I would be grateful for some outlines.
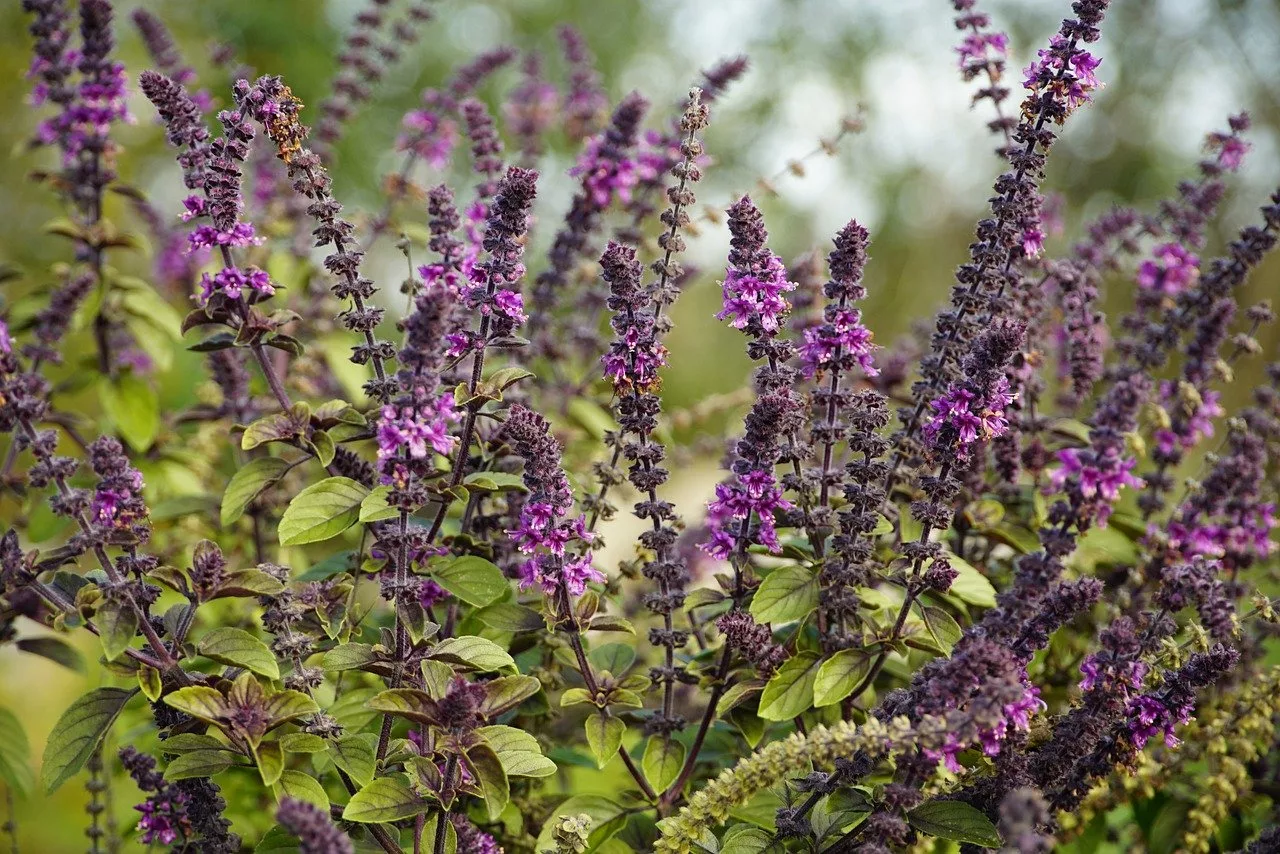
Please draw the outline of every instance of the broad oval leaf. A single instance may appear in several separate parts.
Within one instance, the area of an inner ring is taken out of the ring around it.
[[[197,750],[180,754],[170,761],[164,772],[165,779],[173,781],[187,779],[212,777],[224,771],[233,764],[233,756],[222,750]]]
[[[838,703],[845,699],[869,672],[872,660],[862,650],[846,649],[838,652],[822,663],[818,670],[814,684],[814,707],[824,707]]]
[[[358,784],[362,786],[368,785],[373,779],[376,761],[376,737],[371,734],[346,734],[329,743],[329,754],[335,765],[342,770]]]
[[[100,397],[103,409],[124,439],[135,451],[142,452],[150,448],[159,432],[161,422],[158,397],[153,389],[142,379],[129,372],[124,372],[110,382],[104,381],[99,385]]]
[[[949,552],[945,552],[947,561],[958,574],[947,592],[952,595],[971,605],[987,608],[994,607],[996,603],[995,590],[990,581],[968,562]]]
[[[227,709],[226,698],[215,689],[205,686],[188,686],[164,696],[163,701],[168,705],[180,711],[202,720],[212,723],[224,716]]]
[[[360,669],[379,660],[373,647],[369,644],[353,643],[348,643],[337,646],[325,653],[321,660],[321,667],[327,671],[339,671]]]
[[[999,848],[1002,844],[997,828],[984,814],[969,804],[960,801],[949,800],[928,802],[907,813],[907,820],[914,828],[924,834],[963,843],[968,843],[988,848]]]
[[[359,522],[364,523],[382,521],[399,517],[400,511],[390,506],[387,499],[390,493],[390,486],[383,485],[376,487],[362,500],[359,510]]]
[[[319,782],[312,777],[300,771],[292,770],[284,770],[273,789],[278,795],[286,795],[315,805],[327,813],[330,807],[330,802],[327,794]]]
[[[514,668],[515,664],[508,652],[492,641],[478,636],[461,636],[443,640],[428,654],[429,658],[466,666],[482,672],[496,671],[508,667]]]
[[[94,690],[77,699],[61,716],[47,739],[43,757],[42,772],[46,793],[51,793],[82,768],[127,703],[139,691],[107,687]]]
[[[814,610],[818,605],[819,586],[815,573],[800,567],[783,567],[770,573],[755,592],[750,608],[751,615],[761,623],[781,623],[792,622],[802,619]]]
[[[816,652],[800,652],[782,665],[766,685],[760,699],[758,714],[762,719],[774,721],[790,720],[809,708],[814,702],[814,686],[821,659]]]
[[[427,812],[432,803],[415,794],[402,774],[375,779],[358,791],[345,806],[342,816],[343,820],[360,823],[384,823],[406,819]]]
[[[248,632],[237,628],[225,627],[208,632],[199,642],[198,651],[200,655],[226,665],[244,668],[258,674],[274,679],[279,679],[279,669],[274,655],[265,643]]]
[[[121,656],[131,644],[138,631],[139,625],[138,614],[130,599],[108,599],[99,607],[95,616],[95,621],[107,661],[113,661]]]
[[[486,697],[481,705],[480,712],[488,719],[492,719],[514,708],[540,692],[542,688],[541,682],[536,677],[521,675],[496,678],[483,683],[486,690]]]
[[[538,631],[545,627],[545,620],[541,613],[531,608],[511,603],[498,603],[473,613],[475,617],[486,626],[500,631],[516,633]]]
[[[436,723],[435,702],[427,693],[417,689],[397,688],[382,691],[370,699],[367,705],[372,710],[403,717],[421,723]]]
[[[501,570],[495,564],[478,556],[468,555],[432,565],[430,577],[460,600],[476,607],[484,607],[494,602],[508,591],[510,584]]]
[[[683,743],[671,738],[665,739],[656,735],[649,738],[641,765],[645,776],[655,791],[663,792],[676,781],[685,762],[686,749]]]
[[[606,717],[602,714],[590,714],[585,721],[585,731],[588,744],[597,762],[597,767],[603,769],[617,754],[626,730],[626,725],[621,719],[614,717]],[[661,788],[655,786],[660,792]]]
[[[223,528],[227,528],[242,516],[252,501],[265,490],[278,481],[288,470],[290,466],[285,460],[273,457],[261,457],[251,461],[232,476],[223,494],[220,512],[220,523]]]
[[[508,778],[498,754],[487,743],[480,743],[469,748],[465,755],[466,764],[474,777],[479,781],[489,820],[494,821],[500,816],[510,800],[510,790]]]
[[[370,490],[348,477],[330,477],[303,490],[292,500],[282,516],[278,528],[279,543],[283,546],[299,545],[327,540],[339,534],[358,521],[361,503]]]

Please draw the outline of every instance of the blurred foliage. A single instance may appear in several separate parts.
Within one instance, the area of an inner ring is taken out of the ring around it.
[[[401,117],[422,91],[479,51],[504,42],[556,55],[555,26],[570,21],[584,31],[614,98],[638,87],[656,104],[655,119],[664,121],[701,68],[736,52],[751,56],[752,72],[716,109],[706,145],[714,161],[700,195],[703,202],[720,208],[763,176],[776,176],[777,195],[763,200],[774,248],[789,260],[816,246],[854,215],[870,228],[874,239],[865,314],[886,345],[945,298],[999,166],[980,112],[966,111],[970,91],[955,72],[950,4],[941,0],[725,0],[709,4],[667,0],[523,0],[519,3],[444,0],[425,37],[393,71],[352,122],[334,160],[337,194],[352,209],[375,207],[382,176],[397,167],[393,144]],[[1252,112],[1254,151],[1234,186],[1224,215],[1211,228],[1211,249],[1220,248],[1280,181],[1280,4],[1272,0],[1138,0],[1116,4],[1099,47],[1107,88],[1055,148],[1047,187],[1063,196],[1066,233],[1049,242],[1050,255],[1064,248],[1090,216],[1117,202],[1150,207],[1193,172],[1200,139],[1242,108]],[[326,95],[343,33],[361,0],[151,1],[144,4],[169,24],[203,85],[225,103],[229,80],[208,61],[211,44],[229,44],[239,62],[263,73],[283,74],[305,103],[316,104]],[[53,195],[26,178],[48,155],[25,147],[37,117],[25,104],[29,43],[19,2],[0,5],[0,144],[11,155],[0,175],[0,264],[21,274],[4,284],[6,303],[43,291],[64,243],[39,233],[39,224],[59,215]],[[737,335],[710,320],[719,296],[715,276],[728,242],[722,228],[708,224],[688,257],[702,269],[677,309],[666,395],[672,409],[739,387],[747,367]],[[89,687],[78,674],[6,651],[0,655],[0,703],[18,712],[37,755],[57,715],[75,694]],[[170,213],[178,208],[179,172],[147,103],[135,97],[136,124],[117,135],[127,151],[120,174]],[[72,784],[49,798],[32,794],[18,809],[18,835],[24,851],[81,851],[84,792]],[[988,3],[997,24],[1011,31],[1013,65],[1020,67],[1068,10],[1065,0],[1027,2]],[[786,174],[785,163],[811,150],[861,104],[867,131],[846,140],[835,155],[806,161],[805,176]],[[193,401],[193,357],[185,353],[162,380],[165,409]],[[119,54],[133,77],[149,63],[127,15],[136,3],[119,3]],[[1273,257],[1251,278],[1243,305],[1278,291],[1280,260]],[[129,782],[117,781],[110,813],[125,827],[136,821]],[[553,193],[540,202],[543,241],[568,200]],[[387,247],[371,268],[383,281],[398,282],[401,260]],[[1261,359],[1246,364],[1226,398],[1233,404],[1250,388]],[[495,100],[516,78],[510,68],[485,85],[481,94]],[[572,153],[554,151],[541,168],[564,172]],[[1107,298],[1112,313],[1123,309],[1129,290],[1121,282]],[[1261,335],[1267,354],[1276,355],[1279,330]],[[128,219],[125,200],[116,197],[112,218]],[[114,738],[123,745],[139,735],[124,728]],[[79,637],[86,654],[95,655],[92,637]],[[224,787],[236,813],[236,787]]]

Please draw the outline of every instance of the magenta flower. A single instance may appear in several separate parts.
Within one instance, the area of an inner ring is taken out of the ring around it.
[[[195,297],[197,304],[204,308],[215,296],[220,295],[232,300],[239,300],[247,295],[253,301],[273,295],[275,291],[267,274],[256,267],[242,269],[235,267],[227,267],[212,275],[206,273],[202,274],[199,293]]]
[[[762,270],[743,270],[733,267],[728,269],[722,285],[723,309],[716,315],[717,319],[728,319],[731,325],[738,329],[744,329],[752,319],[757,319],[764,330],[769,333],[777,333],[790,306],[782,294],[795,290],[796,283],[787,281],[785,266],[777,255],[770,252]]]
[[[582,185],[596,207],[604,210],[615,198],[623,203],[629,202],[632,190],[640,180],[636,162],[628,156],[619,157],[606,151],[606,142],[604,134],[598,134],[589,140],[582,155],[568,174],[582,179]]]
[[[1137,280],[1140,287],[1171,295],[1181,293],[1195,280],[1199,272],[1199,258],[1181,245],[1171,242],[1157,246],[1154,251],[1154,258],[1143,261],[1139,268]]]
[[[934,413],[923,426],[922,433],[927,442],[940,454],[951,452],[961,459],[967,458],[971,446],[980,441],[989,441],[1006,433],[1010,427],[1004,412],[1016,397],[1010,392],[1007,378],[1000,377],[985,396],[965,386],[956,386],[930,404]]]
[[[847,308],[836,308],[828,312],[831,316],[829,322],[805,330],[804,343],[800,349],[803,374],[809,378],[833,367],[836,360],[843,354],[852,356],[866,377],[876,377],[879,372],[874,363],[873,353],[876,348],[872,341],[872,333],[863,325],[860,310]]]
[[[264,240],[256,236],[255,229],[251,223],[237,222],[228,230],[220,230],[212,225],[200,225],[188,236],[189,250],[194,251],[202,248],[223,247],[237,247],[260,244]]]
[[[455,122],[441,116],[440,112],[430,109],[420,109],[408,112],[403,119],[404,132],[397,140],[397,150],[411,152],[435,169],[441,169],[446,165],[458,141],[458,130]]]
[[[1100,457],[1093,450],[1063,449],[1056,454],[1061,466],[1050,474],[1052,489],[1066,489],[1092,515],[1100,526],[1105,526],[1123,487],[1143,488],[1145,481],[1131,473],[1136,464],[1136,458],[1122,457],[1118,452],[1110,449]]]
[[[1162,734],[1166,746],[1171,748],[1177,746],[1180,742],[1174,734],[1175,727],[1190,720],[1193,707],[1190,703],[1180,704],[1172,710],[1158,699],[1148,696],[1140,696],[1130,702],[1127,713],[1129,718],[1129,731],[1136,747],[1141,750],[1151,738]]]
[[[745,472],[734,482],[717,484],[715,491],[715,499],[709,503],[707,521],[712,531],[711,539],[702,547],[708,554],[720,560],[728,560],[737,542],[737,531],[754,513],[759,523],[756,541],[777,553],[781,548],[777,535],[774,517],[775,512],[793,509],[793,505],[783,498],[781,488],[772,472],[759,469]]]
[[[1008,45],[1008,36],[1001,32],[977,32],[968,34],[955,50],[959,55],[959,68],[964,71],[974,65],[983,65],[995,59],[1002,59],[1007,55]]]
[[[425,459],[431,451],[447,455],[453,451],[457,439],[450,434],[450,425],[458,420],[452,392],[447,392],[426,403],[383,407],[377,431],[378,453],[379,459],[385,461],[400,455],[402,451],[411,459]],[[384,483],[391,483],[390,476],[384,474]]]
[[[12,341],[7,324],[3,319],[0,319],[0,352],[9,356],[12,352]]]

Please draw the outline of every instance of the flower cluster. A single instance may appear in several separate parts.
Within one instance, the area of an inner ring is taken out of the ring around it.
[[[745,267],[729,266],[722,284],[723,308],[715,317],[728,321],[736,329],[747,329],[750,324],[768,333],[777,333],[790,307],[783,294],[795,290],[797,284],[787,280],[787,271],[777,254],[769,253],[762,258],[752,259],[752,263]],[[857,317],[843,317],[856,328],[846,336],[864,347],[866,342]],[[816,344],[806,339],[809,349],[826,347],[826,340]],[[827,354],[817,349],[810,358],[821,358]],[[840,333],[832,332],[833,338]]]
[[[1063,117],[1091,100],[1091,93],[1101,85],[1095,73],[1102,60],[1079,48],[1075,38],[1059,33],[1052,36],[1049,48],[1037,51],[1038,59],[1024,70],[1023,86],[1037,96],[1054,99],[1060,103]]]
[[[593,566],[589,551],[573,558],[571,551],[576,544],[589,544],[594,536],[586,530],[584,517],[566,518],[573,510],[573,495],[561,465],[561,448],[550,434],[550,425],[545,419],[525,407],[512,406],[504,427],[504,433],[518,455],[525,461],[523,479],[529,495],[521,510],[519,527],[507,532],[516,539],[519,550],[530,557],[519,568],[521,588],[540,586],[548,596],[581,596],[588,582],[605,582],[605,576]]]
[[[973,352],[966,359],[962,371],[966,379],[954,385],[931,405],[933,413],[923,426],[922,434],[937,459],[966,460],[977,443],[989,441],[1003,435],[1010,427],[1005,411],[1015,401],[1004,369],[1022,345],[1023,331],[1021,327],[1010,325],[992,329],[978,341]]]
[[[641,276],[634,249],[610,241],[600,260],[603,277],[610,287],[609,308],[613,313],[611,323],[615,336],[608,351],[601,359],[606,377],[620,390],[631,388],[647,390],[657,382],[659,368],[666,364],[666,349],[658,340],[650,297],[641,286]]]
[[[1177,294],[1187,289],[1194,281],[1199,272],[1200,258],[1180,244],[1169,242],[1155,246],[1152,258],[1142,262],[1138,270],[1137,281],[1140,287],[1169,295]]]
[[[119,756],[124,767],[139,789],[148,795],[146,800],[134,808],[143,815],[137,826],[143,843],[149,845],[157,843],[164,845],[183,843],[195,836],[188,810],[191,800],[187,794],[165,780],[163,774],[156,771],[156,760],[130,746],[121,749]]]

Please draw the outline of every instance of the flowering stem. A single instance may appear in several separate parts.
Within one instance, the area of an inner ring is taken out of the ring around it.
[[[177,661],[157,634],[150,622],[149,616],[127,589],[123,589],[124,579],[102,545],[98,544],[93,547],[93,551],[100,565],[113,585],[121,587],[121,591],[138,616],[140,629],[161,665],[158,669],[164,672],[172,671],[182,684],[189,685],[190,681],[178,665]],[[20,415],[20,427],[30,443],[35,446],[37,435],[26,415]],[[83,533],[92,534],[92,529],[82,512],[78,511],[73,514],[73,518]],[[62,474],[56,474],[53,479],[60,494],[65,497],[70,494],[70,490]]]
[[[1011,161],[1024,163],[1016,167],[1009,189],[1003,193],[996,217],[994,232],[998,233],[1008,224],[1006,211],[1014,200],[1028,168],[1025,162],[1036,152],[1038,135],[1050,117],[1041,101],[1029,139],[1019,157]],[[973,297],[983,281],[990,264],[985,255],[977,262],[971,283],[965,288],[957,306],[954,321],[943,337],[943,345],[954,343],[962,322],[970,312]],[[903,430],[905,441],[911,440],[921,425],[921,419],[929,402],[921,397]],[[990,302],[998,301],[1002,296],[1016,257],[1016,250],[1011,247],[1006,251],[999,285]],[[886,500],[890,495],[905,455],[900,443],[899,449],[895,453],[884,485]],[[941,371],[926,380],[928,389],[937,390]],[[944,366],[950,357],[950,350],[944,346],[939,349],[938,354]],[[1058,82],[1066,76],[1069,63],[1063,62],[1056,75]],[[1065,52],[1069,55],[1075,51],[1078,39],[1072,35]],[[991,321],[990,311],[985,320]]]
[[[850,703],[855,702],[874,682],[886,662],[892,646],[899,638],[911,609],[918,594],[914,584],[919,575],[924,557],[917,557],[913,562],[910,576],[905,586],[905,596],[889,638],[882,642],[881,649],[868,672],[853,690],[849,696]],[[932,527],[928,522],[924,522],[916,544],[922,545],[926,543],[932,531]],[[938,481],[945,481],[949,475],[951,464],[949,460],[943,464],[939,472]]]

